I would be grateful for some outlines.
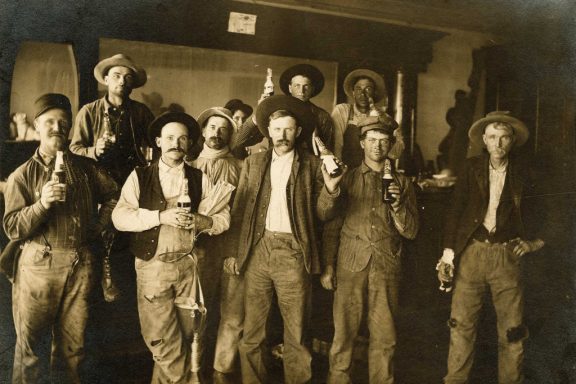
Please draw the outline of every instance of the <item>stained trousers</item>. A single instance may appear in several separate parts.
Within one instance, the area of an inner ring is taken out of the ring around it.
[[[245,310],[244,335],[240,345],[240,353],[243,384],[251,384],[256,383],[265,384],[269,383],[263,357],[263,349],[266,336],[266,323],[272,301],[273,291],[277,294],[279,307],[284,323],[284,351],[283,355],[284,375],[284,383],[289,384],[308,383],[311,378],[311,355],[304,342],[307,302],[310,291],[310,277],[305,268],[302,251],[296,239],[292,234],[266,231],[252,253],[245,274]]]
[[[85,247],[79,250],[71,249],[53,249],[48,253],[44,252],[45,245],[31,242],[25,244],[20,257],[12,294],[14,323],[17,337],[15,349],[13,372],[13,384],[56,382],[57,383],[81,383],[79,367],[85,355],[84,347],[85,331],[88,316],[90,292],[94,285],[93,256]]]
[[[142,335],[148,348],[153,355],[154,365],[152,384],[178,384],[190,382],[190,374],[191,364],[190,359],[193,330],[193,322],[190,311],[175,306],[175,300],[180,298],[185,299],[191,297],[193,286],[195,261],[187,256],[173,263],[162,262],[156,256],[147,262],[136,258],[135,265],[137,276],[137,289],[138,309]]]
[[[489,288],[497,317],[498,345],[498,383],[503,384],[518,384],[523,382],[522,370],[523,354],[523,340],[527,335],[526,328],[522,326],[523,304],[523,293],[521,285],[519,260],[503,245],[473,241],[464,251],[460,260],[456,277],[452,301],[450,326],[451,332],[448,362],[448,372],[443,381],[448,384],[458,384],[467,383],[474,357],[474,349],[477,333],[477,324],[485,293]]]
[[[369,379],[370,384],[385,384],[394,382],[393,369],[393,363],[396,341],[396,333],[394,319],[397,313],[398,304],[399,281],[397,276],[388,274],[378,268],[372,259],[364,270],[357,272],[349,271],[339,263],[337,267],[337,288],[335,292],[333,310],[335,333],[329,355],[330,369],[327,383],[332,384],[348,384],[353,382],[350,377],[354,342],[358,334],[364,308],[367,307],[367,325],[370,333],[368,357]]]

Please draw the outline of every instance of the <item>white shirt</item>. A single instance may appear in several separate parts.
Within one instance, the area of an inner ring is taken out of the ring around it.
[[[134,232],[141,232],[155,227],[160,225],[159,210],[150,210],[139,207],[140,186],[136,172],[132,171],[125,183],[122,189],[118,203],[112,213],[112,220],[116,228],[121,231]],[[159,177],[163,195],[167,200],[179,195],[184,175],[183,163],[175,167],[170,167],[160,159],[159,162]],[[228,229],[230,224],[230,209],[227,204],[222,210],[210,216],[213,222],[212,228],[205,232],[211,235],[216,235],[221,233]],[[211,191],[214,187],[210,182],[205,174],[202,175],[202,192],[201,201],[197,212],[201,213],[204,212],[203,208]]]
[[[507,165],[500,170],[495,169],[489,161],[489,192],[490,194],[488,208],[483,223],[484,227],[491,233],[494,233],[496,229],[496,214],[505,181],[507,170]]]
[[[270,200],[267,212],[266,221],[266,229],[270,231],[292,233],[288,208],[287,195],[286,187],[290,176],[295,153],[294,150],[281,156],[277,155],[273,149],[270,169],[271,187],[271,191]]]

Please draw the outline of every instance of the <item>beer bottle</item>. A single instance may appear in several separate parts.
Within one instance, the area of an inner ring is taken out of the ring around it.
[[[389,191],[389,185],[393,182],[392,171],[392,161],[387,157],[384,161],[384,168],[382,180],[382,196],[383,202],[389,204],[394,203],[395,199]]]
[[[188,179],[184,177],[182,185],[181,192],[177,200],[177,207],[189,213],[191,212],[191,206],[192,206],[188,188]]]
[[[274,84],[272,80],[272,70],[271,68],[267,68],[267,74],[266,81],[264,85],[264,91],[263,93],[268,96],[272,96],[274,93]]]
[[[332,152],[328,149],[320,138],[319,136],[313,135],[314,141],[319,151],[319,155],[322,160],[325,167],[331,177],[337,177],[341,175],[343,171],[342,167],[339,164],[336,160],[336,158]]]
[[[116,142],[116,136],[111,127],[111,125],[110,118],[108,113],[104,113],[104,130],[103,135],[102,137],[108,142],[112,143],[112,144]]]
[[[380,112],[375,105],[374,101],[372,97],[369,97],[369,108],[370,106],[369,116],[378,117],[382,114]]]
[[[64,202],[66,199],[65,191],[66,193],[66,176],[65,172],[64,165],[63,151],[57,151],[54,169],[51,176],[52,181],[53,181],[60,185],[64,188],[64,193],[62,197],[58,201]]]

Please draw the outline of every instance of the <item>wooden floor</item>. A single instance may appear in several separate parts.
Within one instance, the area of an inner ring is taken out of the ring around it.
[[[531,336],[526,343],[526,384],[561,384],[576,383],[576,307],[571,297],[560,298],[551,292],[543,292],[541,285],[533,294],[527,293],[527,323],[530,328]],[[149,383],[152,366],[152,360],[140,337],[137,316],[134,301],[126,300],[113,304],[101,302],[95,304],[95,309],[99,314],[89,333],[87,344],[88,354],[86,363],[87,373],[86,383],[127,384]],[[414,305],[414,300],[405,299],[410,305],[404,307],[398,321],[398,342],[396,364],[396,382],[403,384],[441,383],[444,374],[449,338],[449,332],[445,322],[449,316],[449,296],[440,296],[434,307],[419,307]],[[496,383],[497,349],[493,313],[489,305],[482,316],[472,384],[487,384]],[[11,319],[10,302],[10,284],[2,278],[0,284],[0,383],[9,383],[13,352],[14,332]],[[325,383],[328,364],[325,354],[326,344],[323,349],[317,340],[314,345],[317,352],[313,356],[313,383]],[[332,331],[330,312],[324,308],[315,315],[316,327],[312,328],[318,340],[328,339]],[[368,383],[366,362],[361,359],[355,361],[353,372],[355,383]],[[271,361],[271,384],[282,383],[281,361]],[[360,338],[358,356],[362,358],[366,339]],[[329,304],[330,293],[319,291],[323,301]],[[558,286],[548,286],[549,290],[557,290]],[[552,296],[556,299],[542,301]],[[529,291],[535,287],[527,286]]]

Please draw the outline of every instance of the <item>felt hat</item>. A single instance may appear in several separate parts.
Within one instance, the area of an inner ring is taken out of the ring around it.
[[[299,126],[303,129],[298,139],[301,140],[305,140],[310,137],[315,127],[315,118],[310,107],[310,105],[294,97],[285,95],[275,95],[267,98],[260,103],[256,110],[256,119],[257,125],[264,137],[269,137],[268,130],[269,122],[269,118],[271,114],[279,110],[285,110],[290,112],[295,115]]]
[[[147,75],[145,70],[141,67],[135,64],[131,58],[123,54],[117,54],[99,62],[94,69],[94,76],[98,82],[105,85],[104,77],[106,76],[110,68],[117,66],[122,66],[131,69],[134,74],[134,82],[131,88],[138,88],[144,85],[147,81]]]
[[[190,140],[194,143],[197,141],[200,135],[200,128],[196,120],[191,116],[183,112],[165,112],[153,120],[148,127],[148,137],[151,143],[155,143],[155,139],[161,135],[162,128],[167,124],[173,122],[177,122],[185,125],[188,129],[188,135]]]
[[[69,99],[65,95],[61,94],[52,93],[48,93],[41,96],[35,101],[34,106],[34,119],[35,119],[47,111],[51,109],[60,109],[65,111],[71,116],[72,114],[71,109],[71,105]]]
[[[379,116],[369,116],[359,121],[357,127],[360,128],[360,134],[362,135],[367,132],[371,130],[378,130],[382,131],[386,134],[393,138],[394,132],[398,127],[398,124],[393,118],[386,114]]]
[[[372,80],[374,84],[375,88],[374,93],[374,101],[375,103],[385,99],[384,104],[387,104],[387,92],[385,82],[382,76],[375,72],[371,70],[365,69],[356,69],[351,72],[346,76],[344,80],[343,87],[345,93],[350,99],[354,99],[354,92],[353,92],[355,84],[359,78],[368,78]]]
[[[250,116],[253,112],[253,108],[251,106],[244,103],[239,99],[232,99],[228,101],[224,107],[225,108],[229,110],[234,114],[235,111],[238,110],[242,111],[246,116],[246,117]]]
[[[524,123],[511,115],[510,111],[494,111],[489,113],[484,117],[473,123],[468,132],[468,136],[472,142],[483,146],[484,142],[482,137],[487,126],[492,123],[499,122],[508,123],[513,128],[515,139],[515,146],[520,146],[526,143],[530,134],[528,129]]]
[[[313,92],[310,97],[314,97],[319,94],[322,90],[324,86],[324,77],[320,70],[314,66],[309,64],[297,64],[287,69],[281,74],[280,79],[280,88],[286,95],[290,95],[289,88],[292,78],[298,75],[306,77],[310,80],[313,86]]]
[[[199,115],[197,120],[200,127],[203,128],[206,123],[210,117],[215,116],[222,117],[229,121],[231,125],[230,127],[232,132],[235,130],[236,124],[232,117],[232,112],[226,108],[220,107],[213,107],[205,110]]]

